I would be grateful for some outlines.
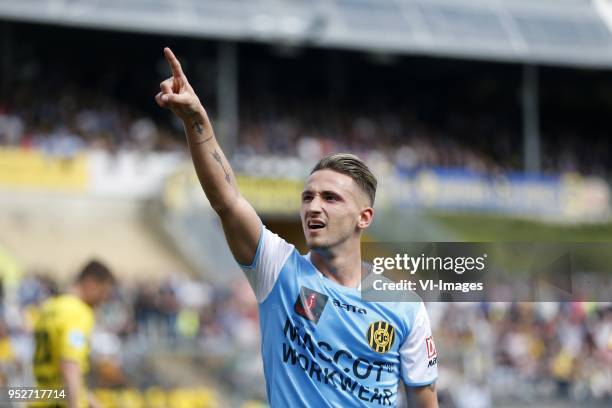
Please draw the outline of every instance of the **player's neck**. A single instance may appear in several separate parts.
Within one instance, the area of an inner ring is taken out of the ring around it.
[[[343,286],[354,288],[359,286],[361,279],[361,255],[359,241],[357,245],[353,245],[343,248],[337,248],[322,250],[312,250],[310,257],[311,261],[316,268],[325,276]]]

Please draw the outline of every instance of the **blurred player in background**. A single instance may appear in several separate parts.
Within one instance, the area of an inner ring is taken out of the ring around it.
[[[107,300],[111,294],[115,281],[113,274],[104,264],[94,260],[88,263],[79,274],[70,293],[52,297],[43,304],[34,331],[36,345],[33,360],[34,372],[39,389],[62,388],[66,390],[66,400],[62,403],[37,404],[36,407],[63,407],[72,408],[99,407],[98,403],[88,393],[84,378],[89,366],[89,338],[95,322],[94,308]]]
[[[206,112],[183,72],[179,62],[170,49],[163,50],[173,75],[160,84],[161,91],[154,97],[160,106],[171,109],[183,122],[196,172],[212,207],[220,217],[230,250],[245,272],[259,304],[262,345],[268,399],[272,407],[327,406],[396,406],[400,379],[407,385],[409,399],[418,407],[438,407],[434,384],[437,377],[437,359],[427,313],[422,302],[390,303],[362,302],[359,284],[364,274],[361,258],[361,233],[371,224],[377,181],[364,163],[354,155],[338,154],[324,158],[313,169],[301,197],[301,221],[310,253],[303,257],[293,246],[266,229],[253,208],[241,195],[231,168],[216,139]]]

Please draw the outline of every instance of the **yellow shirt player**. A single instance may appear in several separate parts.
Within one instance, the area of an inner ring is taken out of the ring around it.
[[[61,295],[50,298],[42,305],[39,317],[35,325],[34,333],[36,346],[33,361],[34,372],[39,389],[65,388],[66,392],[66,399],[62,401],[35,404],[31,406],[50,408],[62,407],[76,408],[99,407],[98,403],[88,394],[85,382],[85,376],[89,368],[89,338],[95,322],[94,309],[108,298],[114,285],[114,277],[105,265],[97,261],[92,261],[85,266],[78,276],[70,294]]]

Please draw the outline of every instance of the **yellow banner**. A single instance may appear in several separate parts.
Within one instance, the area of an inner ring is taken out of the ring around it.
[[[262,178],[246,176],[237,176],[237,180],[241,194],[250,202],[257,211],[261,213],[293,215],[299,213],[300,203],[300,198],[304,185],[302,181],[283,179],[278,179]]]
[[[39,151],[9,148],[11,149],[0,149],[0,187],[12,187],[28,189],[42,189],[66,191],[85,191],[88,182],[87,165],[87,157],[83,154],[77,155],[72,158],[61,158],[46,155]]]

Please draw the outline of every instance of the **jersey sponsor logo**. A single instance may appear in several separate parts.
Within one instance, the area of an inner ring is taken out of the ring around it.
[[[334,306],[338,307],[337,308],[356,313],[363,314],[367,314],[367,310],[363,308],[359,308],[353,305],[351,305],[347,303],[343,303],[336,299],[334,299],[333,302]]]
[[[330,343],[313,337],[313,333],[308,331],[306,325],[296,326],[287,316],[283,330],[285,338],[282,345],[282,363],[299,369],[314,382],[326,385],[339,392],[352,394],[356,399],[384,406],[394,406],[397,392],[397,388],[385,388],[378,384],[386,381],[383,377],[387,373],[395,377],[399,375],[399,368],[391,362],[381,361],[373,361],[354,355],[348,350],[334,348]],[[370,382],[375,380],[376,384]]]
[[[301,316],[317,324],[324,310],[328,300],[328,296],[324,294],[315,291],[309,288],[302,286],[299,294],[294,306],[294,310]]]
[[[393,326],[387,322],[383,321],[378,321],[371,324],[368,329],[366,334],[368,343],[373,350],[379,353],[384,353],[390,350],[395,339],[395,330]]]
[[[430,336],[425,339],[427,351],[427,358],[431,359],[432,358],[437,356],[437,353],[433,339],[433,336]]]

